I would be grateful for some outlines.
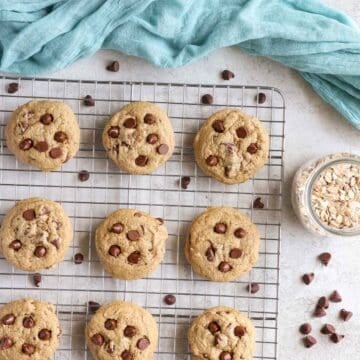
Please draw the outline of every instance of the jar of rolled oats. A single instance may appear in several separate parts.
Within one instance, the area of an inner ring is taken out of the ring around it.
[[[323,236],[351,236],[360,235],[360,156],[354,154],[344,153],[336,153],[309,162],[305,164],[299,169],[295,175],[292,186],[292,201],[294,209],[298,217],[304,226],[315,234]]]

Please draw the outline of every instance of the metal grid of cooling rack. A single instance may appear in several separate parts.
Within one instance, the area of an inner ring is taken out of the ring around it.
[[[282,194],[285,108],[284,99],[278,90],[270,87],[120,82],[101,82],[49,79],[14,78],[4,77],[0,79],[0,213],[2,217],[16,200],[32,196],[43,196],[60,202],[72,220],[75,233],[74,242],[63,263],[50,270],[43,271],[40,289],[34,286],[31,275],[13,268],[4,258],[0,256],[0,304],[25,296],[33,297],[51,302],[56,305],[63,333],[60,346],[53,359],[72,360],[91,359],[84,341],[84,324],[89,319],[88,300],[103,303],[116,299],[133,301],[149,310],[157,320],[160,337],[155,359],[190,359],[185,333],[193,318],[206,308],[222,304],[234,307],[246,313],[253,321],[257,329],[255,359],[277,359],[278,297]],[[261,232],[261,247],[259,260],[251,272],[234,282],[218,283],[203,280],[193,273],[183,254],[183,244],[187,228],[193,218],[207,207],[225,205],[240,208],[250,216]],[[194,135],[203,121],[212,113],[225,107],[239,107],[259,118],[270,134],[271,145],[268,164],[251,180],[241,185],[223,185],[204,175],[196,166],[191,145]],[[11,113],[17,106],[30,100],[45,98],[65,101],[76,112],[81,128],[81,146],[77,156],[57,171],[43,173],[17,162],[4,143],[4,127]],[[98,223],[111,212],[120,207],[135,207],[164,218],[169,232],[165,257],[158,269],[147,278],[134,281],[113,280],[100,266],[94,246],[94,231]],[[145,100],[157,104],[167,112],[172,121],[176,137],[176,148],[173,156],[166,164],[151,175],[135,176],[119,171],[107,158],[101,144],[101,134],[104,123],[109,116],[123,105],[136,100]],[[252,295],[247,292],[246,285],[253,281],[260,283],[260,291]],[[214,95],[214,105],[202,105],[199,98],[206,93]],[[176,305],[166,306],[162,298],[167,294],[176,294]],[[19,82],[19,92],[8,95],[6,88],[10,82]],[[89,93],[97,101],[94,107],[84,107],[83,99]],[[78,181],[78,172],[84,169],[91,172],[88,182]],[[179,182],[182,176],[191,176],[191,182],[187,190],[182,189]],[[264,209],[253,209],[252,202],[258,196],[262,198]],[[79,252],[85,255],[82,265],[74,265],[73,256]],[[259,91],[266,94],[267,101],[260,105],[254,100]]]

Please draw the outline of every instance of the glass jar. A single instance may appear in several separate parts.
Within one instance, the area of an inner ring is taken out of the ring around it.
[[[315,234],[323,236],[353,236],[360,235],[360,156],[348,153],[336,153],[318,159],[312,160],[303,165],[296,173],[292,185],[292,192],[291,197],[294,210],[302,224],[309,230]]]

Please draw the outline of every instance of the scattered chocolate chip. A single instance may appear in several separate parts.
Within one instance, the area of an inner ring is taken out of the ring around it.
[[[52,123],[53,121],[53,115],[48,113],[45,114],[40,117],[40,122],[45,125],[48,125]]]
[[[128,350],[124,350],[121,354],[121,359],[124,360],[132,360],[134,359],[134,355]]]
[[[135,164],[142,167],[147,165],[148,161],[148,157],[144,155],[139,155],[135,160]]]
[[[300,333],[306,335],[310,334],[312,330],[312,328],[311,324],[307,323],[305,323],[301,325],[299,329]]]
[[[126,128],[133,129],[137,127],[136,119],[132,117],[130,117],[126,119],[125,120],[123,124],[124,127]]]
[[[159,217],[155,219],[162,225],[163,223],[164,225],[164,220],[161,218]]]
[[[244,238],[246,236],[247,232],[242,228],[237,228],[234,232],[234,236],[238,238]]]
[[[227,262],[226,261],[222,261],[218,266],[218,270],[223,273],[224,273],[228,272],[232,270],[232,266]]]
[[[336,303],[340,302],[342,301],[342,297],[341,296],[337,290],[333,291],[329,298],[330,301]]]
[[[82,253],[76,253],[74,256],[74,263],[77,264],[77,265],[82,263],[84,259],[84,257]]]
[[[247,285],[247,291],[252,294],[254,294],[258,292],[260,288],[259,284],[255,282],[253,282]]]
[[[56,159],[62,156],[62,151],[60,147],[55,147],[50,150],[49,154],[52,159]]]
[[[16,93],[18,91],[19,87],[18,83],[10,83],[9,85],[8,83],[7,92],[10,94]]]
[[[222,72],[222,76],[223,80],[229,80],[235,77],[235,75],[232,71],[228,70],[223,70]]]
[[[2,321],[1,319],[3,325],[13,325],[15,323],[15,319],[16,319],[15,315],[11,313],[12,314],[8,314],[4,316],[3,315]]]
[[[144,337],[138,340],[136,345],[138,349],[143,350],[147,348],[150,344],[150,342],[148,338],[146,337]]]
[[[127,239],[131,241],[135,241],[139,240],[140,236],[140,233],[136,230],[131,230],[127,232]]]
[[[264,204],[261,200],[261,197],[257,197],[254,201],[253,204],[253,208],[259,209],[263,209],[264,208]]]
[[[243,336],[246,334],[246,328],[242,326],[238,325],[240,326],[236,326],[234,330],[234,335],[241,338]]]
[[[65,132],[61,131],[57,131],[54,135],[54,140],[60,143],[64,143],[68,138],[67,134]]]
[[[247,131],[245,127],[241,126],[242,127],[237,128],[236,133],[239,138],[246,138],[247,136]]]
[[[122,233],[124,229],[124,225],[123,224],[119,222],[120,223],[117,223],[113,224],[110,231],[114,233],[118,234]]]
[[[304,337],[303,341],[304,345],[306,348],[310,348],[316,344],[317,342],[317,341],[313,336],[309,335],[305,337]]]
[[[119,126],[111,126],[108,131],[108,133],[107,131],[109,137],[114,138],[118,138],[119,134],[120,134],[120,130]]]
[[[166,144],[160,144],[157,148],[157,152],[162,155],[163,155],[167,154],[169,150],[169,146]]]
[[[40,273],[35,273],[33,276],[34,285],[37,287],[40,287],[40,282],[41,284],[42,277]]]
[[[35,322],[33,318],[30,316],[23,318],[23,326],[26,328],[33,328],[35,326]]]
[[[320,307],[316,307],[314,312],[313,315],[315,317],[322,317],[326,316],[326,312],[324,308]]]
[[[335,333],[335,327],[333,325],[329,324],[324,324],[320,331],[322,334],[327,335]]]
[[[251,154],[255,154],[258,150],[258,145],[255,143],[251,143],[247,148],[247,152]]]
[[[151,144],[152,145],[158,142],[159,138],[157,134],[151,133],[153,134],[149,134],[146,139],[147,143]]]
[[[90,173],[86,170],[82,170],[78,173],[78,177],[80,181],[84,182],[88,180],[90,176]]]
[[[104,327],[108,330],[113,330],[117,328],[117,320],[113,319],[107,319],[104,324]]]
[[[132,326],[129,325],[125,327],[124,332],[123,332],[125,337],[131,338],[135,336],[137,331],[136,332],[136,328],[133,326]]]
[[[31,355],[35,353],[36,349],[34,345],[26,343],[25,342],[22,346],[22,353],[26,354],[27,355]]]
[[[334,333],[330,335],[330,340],[334,343],[338,343],[346,336],[342,335],[336,333]]]
[[[224,223],[217,223],[214,227],[214,229],[213,229],[215,233],[221,234],[225,234],[227,230],[227,225]]]
[[[156,121],[156,117],[154,115],[150,114],[146,114],[144,118],[144,121],[145,123],[150,125],[155,123]]]
[[[108,71],[117,72],[119,71],[119,62],[117,61],[112,61],[106,68]]]
[[[345,322],[350,320],[352,318],[353,314],[351,311],[348,311],[344,309],[341,309],[340,314],[341,319]]]
[[[111,340],[107,342],[106,345],[106,352],[110,354],[114,353],[115,349],[115,345],[113,341]]]
[[[89,301],[88,304],[88,309],[89,313],[93,313],[92,314],[96,312],[101,306],[99,303],[93,301]]]
[[[307,273],[302,276],[302,281],[307,285],[308,285],[313,281],[315,274],[313,273]]]
[[[257,101],[260,105],[261,104],[265,103],[266,99],[266,95],[264,93],[260,92],[257,96]]]
[[[215,166],[217,165],[219,161],[218,162],[218,157],[214,155],[209,155],[211,156],[208,156],[206,160],[206,164],[210,166]]]
[[[223,353],[222,351],[219,357],[220,360],[232,360],[233,358],[232,353],[231,353],[227,351],[223,351]]]
[[[84,99],[84,105],[87,106],[93,106],[95,105],[95,101],[92,97],[91,95],[86,95]]]
[[[213,96],[209,94],[206,94],[202,96],[201,101],[204,104],[212,104],[213,102]]]
[[[142,254],[138,251],[135,251],[133,252],[129,255],[127,259],[129,263],[133,264],[137,264],[139,262],[141,255]]]
[[[181,188],[183,189],[187,189],[191,181],[191,178],[189,176],[185,176],[181,178]]]
[[[24,211],[22,215],[25,220],[30,221],[34,219],[35,219],[36,215],[35,210],[33,209],[29,209],[25,211]]]
[[[329,305],[329,301],[325,296],[321,296],[323,297],[320,297],[317,303],[317,307],[322,307],[320,308],[328,309]]]
[[[51,335],[52,335],[51,331],[47,329],[43,329],[39,331],[38,336],[40,340],[46,341],[51,339]]]
[[[56,238],[58,239],[53,239],[55,240],[51,241],[51,244],[55,246],[56,249],[59,249],[60,247],[60,243],[61,243],[60,239]]]
[[[19,147],[21,150],[26,151],[33,147],[33,141],[29,138],[25,138],[27,139],[23,139],[19,144]]]
[[[231,250],[229,254],[230,258],[236,259],[240,258],[242,254],[242,250],[238,248],[235,248],[231,249]]]
[[[45,256],[47,252],[47,249],[43,246],[37,246],[34,251],[34,254],[35,256],[40,258]]]
[[[176,297],[173,295],[171,294],[169,294],[165,296],[164,299],[165,304],[170,305],[171,305],[175,304],[176,300]]]
[[[220,331],[221,329],[218,323],[214,321],[212,321],[208,326],[208,330],[212,333],[210,334],[215,334],[215,333]]]
[[[47,142],[45,141],[41,141],[37,143],[36,144],[34,147],[37,151],[42,152],[46,152],[49,148],[49,146]]]
[[[105,339],[104,338],[100,333],[98,333],[94,334],[91,338],[91,341],[96,345],[100,346],[104,343]]]
[[[21,241],[19,240],[15,240],[13,241],[9,244],[9,248],[14,249],[12,250],[17,251],[21,249],[22,245]]]
[[[206,250],[205,255],[206,256],[208,261],[211,262],[213,262],[215,258],[215,248],[212,246],[211,246]]]
[[[223,133],[225,130],[224,121],[222,120],[216,120],[212,123],[212,127],[216,132],[220,133]]]
[[[331,259],[331,254],[327,252],[323,252],[325,253],[321,253],[318,257],[318,258],[323,265],[327,266],[329,263]]]
[[[114,257],[118,257],[121,253],[121,248],[117,245],[111,245],[108,252],[109,254],[110,255]]]
[[[6,336],[5,336],[0,339],[0,350],[4,350],[8,349],[14,345],[14,343],[13,341],[10,337]]]

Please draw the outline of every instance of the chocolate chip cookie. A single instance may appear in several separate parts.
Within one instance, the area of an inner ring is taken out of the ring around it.
[[[257,260],[259,249],[260,236],[256,227],[247,216],[237,209],[226,207],[211,207],[194,219],[190,227],[185,245],[185,254],[194,271],[203,277],[215,281],[230,281],[238,278],[243,274],[249,271]]]
[[[98,227],[96,231],[96,247],[99,258],[104,267],[113,277],[123,279],[138,279],[144,277],[155,269],[159,264],[163,258],[165,251],[165,243],[168,236],[167,230],[162,219],[158,218],[154,218],[145,212],[140,211],[133,209],[120,209],[110,214]]]
[[[192,358],[198,360],[202,359],[215,360],[252,360],[255,343],[255,329],[251,321],[244,315],[235,309],[227,307],[220,306],[208,309],[204,312],[192,322],[191,326],[188,332],[188,339],[193,356]]]
[[[30,198],[24,200],[18,201],[8,212],[4,218],[0,231],[0,249],[5,257],[10,262],[16,267],[26,271],[36,271],[49,268],[62,261],[69,246],[72,241],[73,235],[72,225],[68,217],[61,206],[57,203],[43,198]]]
[[[6,139],[8,148],[16,157],[20,161],[24,163],[29,164],[43,171],[51,171],[57,169],[65,162],[72,158],[78,152],[80,141],[80,131],[78,123],[72,110],[65,104],[60,102],[45,100],[39,101],[31,101],[17,108],[8,123],[6,129]]]
[[[50,304],[32,299],[21,299],[7,304],[0,308],[0,360],[26,360],[30,359],[43,360],[51,359],[59,344],[59,338],[61,333],[54,306]]]
[[[203,172],[221,182],[227,184],[243,183],[254,175],[267,161],[269,152],[269,137],[265,129],[257,118],[248,115],[237,109],[226,109],[215,113],[205,122],[196,135],[194,142],[194,146],[196,162]]]
[[[158,107],[148,102],[134,102],[120,109],[121,110],[112,116],[105,126],[103,133],[103,145],[109,156],[118,167],[132,174],[145,174],[150,173],[163,164],[169,159],[173,152],[175,143],[174,134],[171,123],[164,111]]]
[[[96,360],[108,360],[112,359],[129,360],[148,360],[153,358],[153,354],[157,346],[158,336],[157,324],[151,314],[144,309],[132,303],[120,301],[116,301],[109,304],[102,306],[91,319],[86,328],[85,335],[88,346],[92,354]]]

